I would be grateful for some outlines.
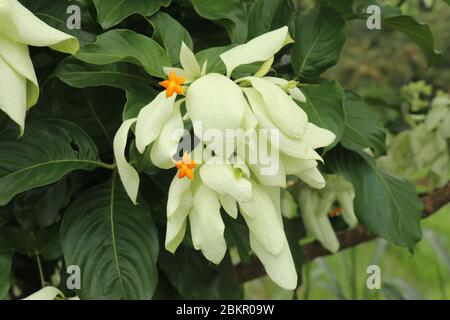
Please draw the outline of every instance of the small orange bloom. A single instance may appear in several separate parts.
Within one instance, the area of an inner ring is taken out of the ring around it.
[[[178,94],[183,94],[184,92],[182,85],[185,81],[185,77],[177,77],[175,72],[171,71],[169,75],[167,80],[165,80],[159,83],[162,87],[166,88],[166,97],[170,97],[172,96],[174,92]]]
[[[196,167],[196,163],[195,161],[190,159],[188,154],[187,152],[183,155],[182,159],[176,162],[176,166],[179,170],[178,171],[178,178],[181,179],[187,176],[190,180],[193,180],[194,176],[194,168]]]
[[[342,211],[342,208],[341,207],[337,207],[337,208],[333,210],[328,213],[328,216],[333,218],[334,217],[339,216]]]

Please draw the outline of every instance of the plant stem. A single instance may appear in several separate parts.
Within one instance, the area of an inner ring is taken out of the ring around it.
[[[42,288],[44,288],[46,285],[45,278],[43,270],[42,263],[40,257],[41,256],[37,253],[35,254],[38,267],[39,274]]]

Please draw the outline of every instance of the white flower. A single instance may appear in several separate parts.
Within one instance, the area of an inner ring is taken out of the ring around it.
[[[340,214],[349,227],[353,227],[357,225],[358,221],[354,212],[353,202],[355,195],[354,189],[351,183],[345,180],[343,177],[335,175],[327,175],[326,180],[326,187],[321,190],[316,190],[306,187],[301,189],[299,197],[299,203],[301,210],[301,215],[307,231],[317,239],[325,248],[334,253],[339,250],[339,243],[329,218]],[[332,210],[335,203],[339,205],[336,209]]]
[[[79,50],[79,43],[77,39],[49,26],[40,20],[17,0],[2,0],[0,3],[0,109],[6,113],[11,119],[19,125],[21,136],[24,131],[26,111],[37,103],[39,92],[39,87],[32,62],[29,55],[28,45],[39,47],[48,46],[55,50],[67,53],[74,54]]]

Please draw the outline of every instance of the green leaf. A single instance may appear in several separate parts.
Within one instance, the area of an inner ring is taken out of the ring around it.
[[[96,143],[101,155],[108,155],[112,149],[112,141],[117,130],[122,122],[121,115],[122,110],[125,103],[125,97],[122,91],[105,87],[78,89],[73,88],[60,81],[53,81],[48,87],[44,94],[43,101],[38,107],[32,109],[33,114],[42,118],[62,119],[72,121],[81,127],[92,139]]]
[[[127,101],[123,110],[122,118],[125,122],[125,120],[137,117],[141,109],[148,104],[157,96],[158,92],[152,88],[135,86],[136,87],[131,88],[127,90],[126,95]]]
[[[159,265],[169,281],[178,291],[184,298],[189,300],[196,299],[242,299],[242,286],[238,284],[235,276],[233,266],[227,254],[219,266],[216,266],[206,260],[200,252],[185,248],[184,246],[180,246],[174,255],[165,251],[161,253]]]
[[[429,66],[432,66],[439,62],[441,55],[441,53],[434,49],[434,40],[433,35],[429,26],[425,24],[419,23],[414,17],[405,15],[397,14],[399,15],[390,15],[386,17],[383,17],[382,23],[402,32],[418,45],[419,47],[425,55],[427,59]]]
[[[64,257],[67,265],[77,265],[82,269],[81,280],[81,289],[76,292],[81,299],[149,299],[153,296],[158,280],[158,274],[156,263],[159,248],[157,231],[150,216],[150,210],[145,204],[135,205],[131,202],[118,179],[114,178],[108,182],[93,188],[80,195],[68,209],[63,219],[60,235]]]
[[[12,258],[12,254],[10,253],[3,253],[1,254],[0,255],[0,300],[4,299],[6,296],[10,288],[11,284],[11,276]]]
[[[142,66],[146,72],[155,77],[164,78],[166,77],[162,67],[167,66],[171,66],[170,60],[165,50],[154,40],[130,30],[122,29],[115,29],[107,32],[98,36],[96,42],[83,46],[77,54],[76,58],[85,62],[93,64],[104,65],[110,64],[116,62],[127,62]]]
[[[83,88],[94,86],[110,86],[126,90],[134,88],[137,85],[142,86],[149,85],[152,83],[146,74],[140,67],[124,63],[117,63],[106,65],[91,65],[71,58],[65,60],[57,67],[51,77],[56,77],[72,87]]]
[[[249,10],[249,20],[248,24],[249,38],[253,38],[267,32],[271,30],[272,22],[278,9],[283,2],[286,2],[286,0],[256,0],[252,5]]]
[[[17,227],[7,227],[1,230],[0,231],[0,253],[13,252],[17,252],[24,255],[33,256],[42,254],[53,241],[57,238],[58,232],[58,225],[51,226],[53,227],[39,229],[36,233]]]
[[[155,31],[154,30],[153,38],[161,40],[165,48],[169,55],[173,65],[180,63],[179,58],[180,54],[181,44],[183,41],[192,51],[193,47],[193,43],[191,37],[188,32],[178,21],[174,19],[169,15],[163,12],[159,12],[148,19],[150,21]]]
[[[301,107],[308,115],[309,121],[320,127],[325,128],[333,132],[336,136],[336,141],[326,149],[330,149],[339,142],[344,132],[346,124],[346,118],[344,104],[345,95],[343,90],[336,81],[326,81],[320,84],[305,85],[300,88],[307,98],[307,103],[300,103]]]
[[[62,120],[44,120],[27,123],[27,131],[23,137],[18,140],[16,130],[7,129],[2,131],[0,135],[0,179],[0,205],[6,205],[15,195],[28,190],[55,182],[71,171],[82,169],[91,170],[102,165],[98,160],[98,151],[93,141],[77,126],[70,122]]]
[[[443,0],[444,2],[450,6],[450,0]]]
[[[365,103],[363,99],[355,93],[347,90],[344,104],[347,117],[347,124],[341,142],[342,145],[348,149],[355,150],[362,150],[366,148],[371,148],[377,157],[386,153],[386,146],[385,142],[386,138],[386,133],[385,129]]]
[[[114,26],[133,14],[140,14],[144,16],[150,16],[159,10],[162,6],[166,7],[170,5],[171,0],[93,0],[94,4],[97,10],[97,19],[104,30]]]
[[[416,243],[420,240],[422,235],[420,223],[422,204],[416,193],[414,185],[404,179],[393,176],[379,169],[372,158],[363,152],[353,152],[340,148],[336,148],[327,154],[325,162],[333,171],[343,176],[353,184],[356,193],[355,202],[355,212],[360,223],[379,236],[398,245],[407,247],[412,251]]]
[[[225,28],[229,35],[232,42],[237,43],[241,43],[246,42],[248,30],[248,21],[246,9],[244,3],[239,0],[191,0],[195,10],[199,15],[207,19],[217,21]]]
[[[292,54],[292,65],[297,75],[301,78],[311,78],[319,75],[327,69],[333,66],[338,62],[341,50],[345,43],[346,39],[346,27],[344,19],[333,10],[325,7],[316,7],[306,14],[304,17],[298,16],[296,25],[295,42]]]

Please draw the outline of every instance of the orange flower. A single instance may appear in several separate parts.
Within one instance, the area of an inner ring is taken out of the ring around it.
[[[333,210],[328,213],[328,216],[332,218],[338,216],[339,216],[342,211],[342,208],[341,207],[337,207],[337,208]]]
[[[172,96],[174,92],[178,94],[183,94],[184,92],[182,85],[185,81],[185,77],[177,77],[175,73],[176,72],[171,71],[169,74],[168,79],[163,81],[159,83],[162,87],[166,88],[166,97],[170,97]]]
[[[186,151],[183,156],[182,159],[176,162],[176,166],[179,170],[178,171],[178,178],[181,179],[187,176],[191,181],[192,179],[193,181],[194,175],[193,171],[196,166],[196,162],[190,159]]]

